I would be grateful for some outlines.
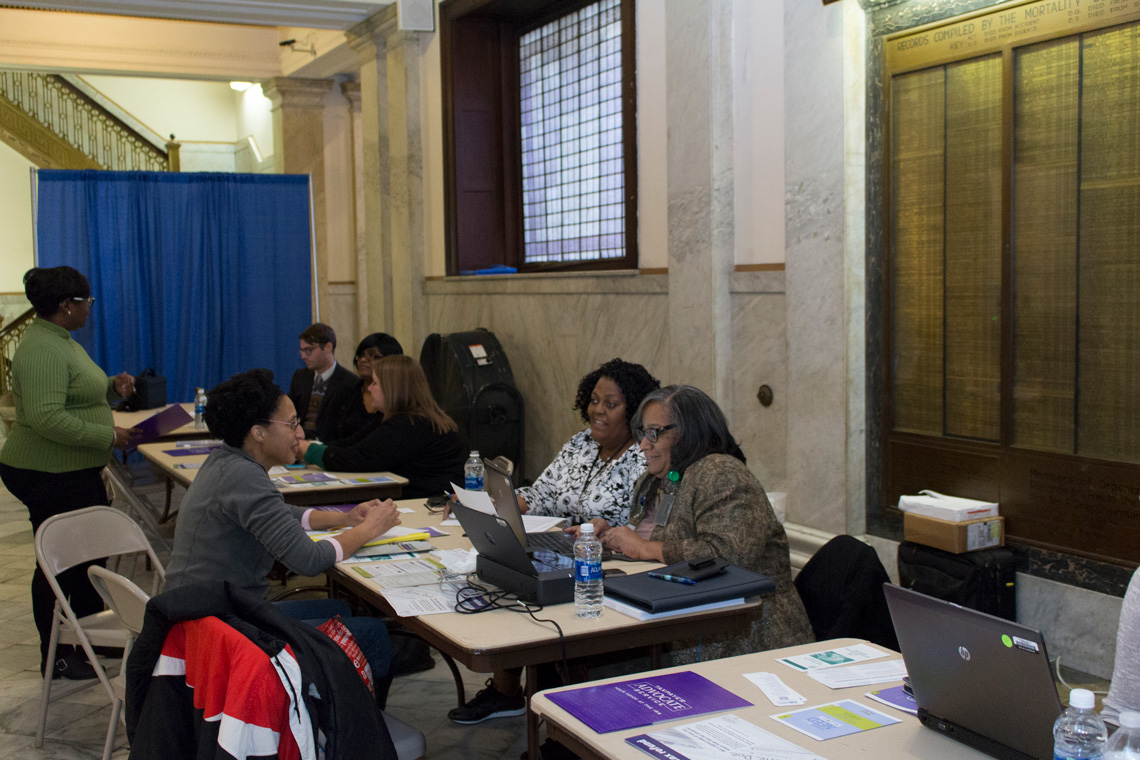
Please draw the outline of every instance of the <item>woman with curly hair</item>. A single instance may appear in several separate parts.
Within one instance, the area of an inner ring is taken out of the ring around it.
[[[644,457],[635,445],[630,420],[647,394],[660,387],[660,383],[641,365],[613,359],[582,378],[578,387],[574,407],[589,427],[573,436],[532,485],[518,490],[519,508],[531,514],[568,517],[573,525],[568,530],[576,535],[580,524],[590,521],[596,534],[628,522],[633,487],[646,468]],[[447,713],[452,721],[462,724],[476,724],[492,718],[520,715],[525,712],[525,698],[521,689],[521,668],[495,672],[484,689],[465,705]]]
[[[268,574],[276,560],[300,575],[317,576],[400,522],[392,500],[363,502],[348,513],[307,509],[287,504],[267,473],[273,467],[296,462],[303,433],[291,399],[274,383],[271,370],[256,369],[232,376],[209,391],[204,417],[211,434],[225,442],[209,455],[183,498],[176,527],[172,557],[167,570],[165,590],[203,581],[227,581],[263,599],[269,588]],[[377,684],[377,699],[382,705],[387,690],[390,653],[386,628],[382,620],[353,617],[344,601],[327,599],[277,603],[288,616],[316,624],[340,614],[367,659]],[[350,528],[337,535],[313,541],[305,530],[324,530],[345,525]]]
[[[530,487],[519,488],[520,510],[536,515],[568,517],[574,527],[590,520],[598,536],[609,528],[628,523],[632,486],[645,470],[645,460],[634,441],[630,420],[646,394],[661,385],[642,365],[613,359],[582,378],[577,389],[574,406],[589,427],[573,436]]]

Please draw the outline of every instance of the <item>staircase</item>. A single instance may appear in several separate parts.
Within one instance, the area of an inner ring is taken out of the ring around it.
[[[18,71],[0,71],[0,138],[41,169],[95,169],[149,171],[178,171],[178,143],[168,142],[165,150],[156,146],[63,78],[55,75]]]

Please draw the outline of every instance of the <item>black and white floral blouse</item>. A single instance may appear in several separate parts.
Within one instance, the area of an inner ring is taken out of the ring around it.
[[[537,515],[569,517],[572,524],[577,524],[599,517],[605,519],[612,527],[628,523],[632,491],[636,482],[646,469],[645,457],[636,445],[631,446],[612,462],[605,462],[599,457],[600,448],[586,429],[574,435],[531,486],[518,489],[518,493],[526,499],[530,514]]]

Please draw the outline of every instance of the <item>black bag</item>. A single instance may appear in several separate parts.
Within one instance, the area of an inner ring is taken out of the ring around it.
[[[1015,567],[1015,555],[1007,548],[991,548],[960,554],[955,554],[905,540],[898,547],[898,566],[900,585],[930,596],[1013,621],[1016,620]]]
[[[151,409],[165,406],[167,402],[166,389],[166,378],[157,374],[153,368],[147,368],[135,378],[134,392],[117,408],[122,411],[135,411]]]

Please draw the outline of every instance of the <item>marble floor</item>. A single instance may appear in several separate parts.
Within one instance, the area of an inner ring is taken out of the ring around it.
[[[0,485],[0,758],[73,760],[101,758],[111,707],[97,681],[73,694],[53,699],[50,706],[45,743],[39,750],[33,746],[40,705],[40,689],[38,639],[31,612],[29,584],[35,564],[32,535],[25,508]],[[387,711],[421,730],[427,738],[428,758],[443,760],[517,758],[526,746],[524,717],[500,719],[477,726],[459,726],[446,719],[446,711],[455,705],[455,687],[449,669],[439,660],[434,669],[396,679],[390,692]],[[463,670],[468,697],[482,687],[488,675]],[[125,728],[120,724],[113,758],[124,760],[128,755]],[[151,503],[160,503],[161,487],[149,487]]]

